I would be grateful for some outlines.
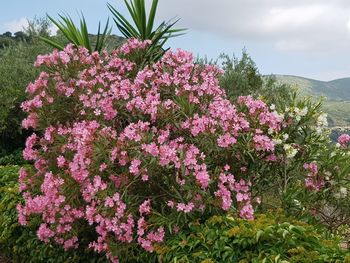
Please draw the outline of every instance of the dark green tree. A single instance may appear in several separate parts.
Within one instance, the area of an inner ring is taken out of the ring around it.
[[[2,35],[5,37],[11,38],[12,37],[12,33],[9,31],[6,32]]]
[[[265,76],[260,73],[255,63],[245,49],[243,49],[241,58],[235,56],[231,57],[226,54],[222,54],[217,61],[210,63],[219,64],[224,69],[224,73],[220,79],[220,86],[225,89],[227,95],[232,101],[236,100],[239,96],[251,95],[255,97],[262,97],[267,103],[274,104],[286,103],[286,102],[291,100],[293,95],[293,90],[289,85],[278,83],[276,79],[273,75]]]
[[[29,39],[27,35],[22,31],[17,31],[19,32],[15,32],[14,35],[14,39],[17,41],[28,41]]]
[[[241,59],[235,56],[231,57],[225,54],[222,54],[219,59],[222,61],[222,67],[225,72],[220,81],[221,86],[226,90],[228,96],[233,99],[238,97],[242,95],[255,94],[262,90],[264,83],[263,78],[257,68],[255,63],[248,54],[245,49],[243,50]]]

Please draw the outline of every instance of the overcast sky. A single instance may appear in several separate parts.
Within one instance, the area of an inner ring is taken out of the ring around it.
[[[220,53],[224,53],[240,55],[242,49],[246,48],[262,73],[267,74],[271,73],[296,75],[323,80],[329,80],[344,77],[350,77],[350,0],[184,0],[159,0],[158,20],[160,21],[175,17],[182,18],[178,25],[189,29],[186,35],[173,40],[169,43],[172,48],[181,48],[189,50],[200,57],[217,58]],[[0,10],[0,32],[10,31],[14,32],[20,30],[26,23],[27,18],[32,19],[35,15],[41,17],[48,13],[54,17],[59,12],[66,12],[76,18],[79,12],[83,11],[91,32],[95,31],[99,20],[105,21],[109,14],[104,1],[96,0],[61,0],[57,1],[39,0],[11,0],[3,4]],[[126,13],[121,0],[109,1],[116,6],[125,14]],[[118,34],[118,30],[114,29],[114,33]]]

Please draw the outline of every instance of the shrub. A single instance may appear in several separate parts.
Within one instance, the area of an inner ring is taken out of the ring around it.
[[[263,102],[254,100],[250,97],[242,97],[238,103],[244,107],[246,113],[240,112],[225,97],[224,93],[219,87],[216,77],[221,71],[211,66],[200,67],[193,64],[191,55],[185,51],[169,52],[151,68],[147,67],[138,73],[133,70],[142,54],[142,50],[150,43],[132,40],[111,55],[105,54],[101,57],[96,53],[90,54],[84,49],[75,50],[69,45],[64,52],[56,52],[51,55],[38,57],[37,65],[46,65],[47,69],[27,90],[32,99],[23,103],[22,108],[30,114],[23,122],[24,127],[37,129],[43,132],[41,140],[35,133],[28,138],[24,152],[25,159],[35,161],[36,173],[23,169],[20,174],[21,188],[27,204],[18,207],[21,223],[26,224],[30,214],[41,214],[43,222],[37,232],[40,239],[47,242],[51,238],[68,248],[77,246],[78,237],[84,230],[80,223],[94,225],[99,239],[89,245],[98,251],[117,254],[123,248],[113,249],[119,243],[126,243],[125,247],[132,246],[137,231],[137,241],[144,249],[152,251],[154,243],[162,241],[166,230],[171,233],[174,226],[184,227],[190,218],[225,212],[234,202],[242,217],[253,218],[253,213],[248,192],[250,185],[244,178],[233,176],[227,163],[232,157],[227,154],[234,149],[238,135],[243,134],[240,143],[249,140],[249,150],[259,155],[273,151],[274,145],[271,138],[265,133],[269,127],[277,131],[281,125],[279,117],[270,111]],[[256,123],[256,114],[263,115],[268,119],[264,130],[249,129],[249,122]],[[108,232],[113,233],[113,239]]]
[[[328,138],[324,132],[325,116],[319,109],[321,104],[314,105],[310,100],[299,101],[293,96],[287,107],[281,102],[269,106],[264,102],[251,96],[241,96],[235,101],[228,100],[224,91],[220,88],[218,78],[223,72],[215,66],[194,64],[191,53],[180,50],[174,52],[168,51],[159,62],[139,70],[139,62],[143,60],[149,41],[142,42],[132,39],[113,53],[90,53],[84,48],[74,49],[70,44],[62,51],[38,57],[36,64],[44,70],[36,81],[28,85],[27,92],[31,98],[21,106],[29,115],[22,123],[25,128],[32,128],[38,131],[27,139],[24,158],[35,163],[35,170],[24,169],[20,170],[20,186],[24,199],[24,205],[18,205],[20,223],[24,225],[35,219],[41,223],[37,232],[39,239],[45,242],[54,241],[67,249],[86,244],[97,252],[104,253],[113,261],[123,261],[138,256],[141,248],[150,252],[167,237],[188,227],[188,223],[198,218],[204,219],[230,211],[245,219],[253,219],[253,204],[261,203],[261,210],[270,203],[265,197],[272,196],[286,208],[297,201],[304,207],[310,207],[310,200],[328,203],[327,199],[316,199],[343,182],[349,169],[348,156],[342,148],[335,155],[342,163],[337,164],[341,170],[333,166],[328,180],[338,183],[327,185],[325,175],[317,173],[314,166],[323,167],[331,165],[326,157]],[[300,210],[289,209],[290,213],[298,214]],[[289,197],[291,188],[297,197]]]
[[[28,162],[24,160],[22,154],[22,150],[20,149],[18,149],[7,155],[0,157],[0,166],[9,165],[22,165],[27,163]]]
[[[231,98],[236,99],[240,96],[245,95],[252,95],[262,91],[264,86],[264,82],[263,77],[259,72],[254,61],[251,58],[245,50],[243,50],[241,59],[235,56],[232,58],[226,54],[222,54],[220,58],[224,72],[220,79],[220,86],[226,90],[227,95]]]
[[[305,262],[350,262],[350,254],[340,250],[337,238],[325,236],[322,231],[318,230],[314,227],[303,222],[287,217],[277,212],[270,212],[272,213],[258,215],[254,221],[250,221],[237,218],[233,216],[214,216],[203,222],[196,221],[191,223],[188,231],[182,232],[166,241],[164,244],[157,246],[155,250],[157,255],[152,258],[156,263],[156,258],[161,262],[177,262],[181,263],[190,262],[199,262],[203,263],[216,262],[238,262],[242,263],[249,262]]]
[[[220,55],[219,59],[214,64],[220,64],[224,72],[219,78],[220,82],[220,87],[226,91],[227,96],[231,101],[235,101],[240,96],[245,96],[249,95],[263,98],[264,102],[270,104],[275,104],[278,102],[283,102],[283,105],[287,105],[292,101],[294,90],[291,86],[277,82],[275,76],[262,76],[255,63],[249,55],[246,50],[243,50],[241,58],[234,56],[231,58],[229,55],[225,54]],[[199,62],[203,63],[207,60],[202,60]]]
[[[0,47],[0,84],[1,82],[0,91],[0,158],[4,157],[6,161],[0,161],[1,164],[7,164],[9,159],[13,159],[13,155],[16,155],[16,151],[22,150],[26,137],[33,131],[26,131],[21,128],[21,122],[25,115],[20,108],[21,103],[26,99],[25,88],[29,82],[34,81],[40,71],[33,66],[37,56],[52,51],[52,47],[47,47],[45,44],[38,41],[38,36],[46,36],[49,34],[48,30],[49,24],[46,19],[36,19],[28,21],[29,25],[25,30],[28,41],[17,41],[2,49]],[[53,38],[58,42],[68,44],[59,36]]]
[[[25,100],[25,87],[30,81],[34,81],[40,71],[32,66],[38,54],[48,52],[51,50],[40,44],[19,43],[0,50],[0,58],[1,62],[0,67],[0,81],[1,85],[0,90],[0,157],[4,156],[19,148],[22,148],[26,137],[30,133],[21,129],[21,122],[25,115],[23,113],[20,108],[20,104]]]

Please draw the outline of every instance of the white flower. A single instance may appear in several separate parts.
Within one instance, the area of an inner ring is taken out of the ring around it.
[[[326,127],[328,126],[327,115],[326,113],[322,113],[318,116],[317,121],[317,126],[320,127]]]
[[[285,133],[286,134],[282,134],[284,135],[282,136],[284,141],[286,141],[289,137],[289,135]]]
[[[323,173],[325,174],[325,180],[328,181],[330,180],[330,176],[332,175],[331,172],[327,171]]]
[[[306,116],[307,112],[308,114],[308,109],[309,108],[305,107],[300,111],[299,115],[302,116]]]
[[[298,115],[294,118],[299,122],[301,120],[301,116],[299,115]]]
[[[294,198],[293,202],[296,206],[300,207],[301,206],[301,202],[299,200],[295,199]]]
[[[273,139],[273,141],[276,145],[281,144],[282,144],[282,140],[277,138],[278,139]]]
[[[268,134],[270,135],[275,131],[271,128],[268,129]]]
[[[340,199],[340,193],[335,193],[333,196],[335,197],[333,198]]]
[[[272,104],[271,103],[270,110],[275,110],[276,108],[274,104]]]
[[[343,187],[340,187],[340,196],[344,198],[347,196],[347,188]]]
[[[317,134],[321,134],[322,132],[322,128],[320,127],[316,127],[316,129],[315,129]]]
[[[284,149],[286,153],[286,157],[289,158],[293,158],[298,152],[298,150],[293,147],[289,144],[284,144],[283,149]]]
[[[284,114],[282,113],[278,113],[277,111],[273,111],[273,112],[277,118],[281,121],[283,121],[284,117]]]

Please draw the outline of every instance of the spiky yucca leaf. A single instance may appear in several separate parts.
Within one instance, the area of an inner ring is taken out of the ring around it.
[[[86,48],[91,52],[96,51],[100,52],[105,47],[106,43],[106,39],[111,32],[111,28],[109,28],[109,21],[108,19],[104,29],[101,34],[101,27],[99,22],[97,37],[97,40],[93,48],[92,44],[90,39],[86,22],[84,16],[80,19],[80,29],[75,25],[71,17],[67,15],[65,16],[59,14],[60,20],[56,20],[50,16],[47,17],[52,21],[67,39],[70,42],[77,47],[82,46]],[[59,42],[47,37],[41,37],[42,40],[48,44],[62,51],[65,48]]]
[[[113,20],[122,34],[127,38],[137,38],[141,40],[151,40],[152,43],[148,49],[147,60],[151,62],[158,60],[166,50],[163,49],[165,42],[170,38],[182,35],[186,29],[174,29],[173,26],[179,21],[163,21],[158,27],[154,29],[154,26],[156,11],[158,4],[158,0],[153,0],[148,16],[147,15],[145,5],[145,0],[124,0],[134,26],[114,7],[108,3],[107,5],[114,17]]]

